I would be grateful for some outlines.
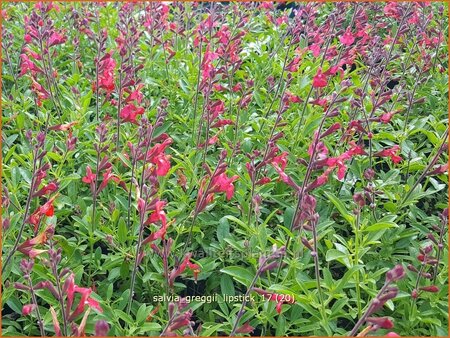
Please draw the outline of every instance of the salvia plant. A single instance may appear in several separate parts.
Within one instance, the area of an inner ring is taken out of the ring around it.
[[[129,2],[2,2],[2,263],[2,335],[10,336],[446,336],[448,331],[448,92],[448,4],[444,2]]]

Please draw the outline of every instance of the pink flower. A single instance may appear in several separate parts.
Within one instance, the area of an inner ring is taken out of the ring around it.
[[[393,17],[397,19],[401,18],[400,17],[399,9],[398,8],[396,3],[392,1],[391,1],[385,6],[383,10],[384,14],[388,17]]]
[[[21,65],[20,63],[21,71],[19,77],[23,76],[24,75],[30,71],[32,73],[42,73],[43,71],[30,60],[26,54],[22,54],[20,55],[21,61]]]
[[[400,152],[400,148],[398,145],[394,145],[393,147],[386,149],[385,149],[374,154],[374,156],[383,157],[390,157],[394,164],[395,163],[396,164],[402,161],[402,157],[397,154]]]
[[[66,37],[56,32],[53,32],[50,37],[48,41],[48,47],[50,47],[56,45],[65,43],[67,39]]]
[[[380,122],[383,122],[381,123],[386,124],[390,122],[392,118],[395,113],[396,112],[387,112],[389,113],[385,113],[380,116]]]
[[[345,45],[348,46],[352,45],[354,43],[355,39],[355,38],[351,32],[350,27],[348,27],[343,35],[339,37],[340,42]]]
[[[78,123],[78,121],[74,121],[69,123],[56,125],[49,127],[49,130],[64,131],[70,130],[72,127]]]
[[[245,324],[240,327],[236,330],[236,333],[240,333],[244,334],[246,333],[250,333],[254,331],[254,328],[248,324],[250,323],[248,322],[245,323]]]
[[[235,175],[230,178],[227,177],[225,173],[223,173],[219,175],[214,177],[211,184],[215,192],[225,192],[226,196],[226,197],[229,201],[233,196],[234,192],[234,188],[233,183],[235,181],[240,177],[236,175]]]
[[[314,57],[318,57],[320,54],[320,45],[318,44],[313,44],[308,48],[311,50]]]
[[[276,164],[284,171],[286,167],[287,164],[287,160],[288,152],[282,152],[280,155],[276,156],[272,159],[272,164]]]
[[[97,193],[100,193],[107,185],[110,180],[115,181],[113,182],[119,183],[120,181],[120,180],[116,175],[112,174],[112,167],[109,167],[103,174],[103,178],[102,182],[99,187]]]
[[[78,286],[74,283],[74,274],[72,273],[67,279],[65,283],[63,288],[67,295],[67,301],[66,306],[67,310],[67,314],[69,314],[73,304],[75,293],[80,293],[81,297],[79,302],[75,309],[68,318],[69,321],[72,321],[79,315],[84,311],[85,305],[95,309],[101,313],[103,311],[98,302],[90,297],[92,290],[91,288],[82,288]]]
[[[314,76],[313,80],[313,84],[312,84],[314,88],[319,88],[326,87],[327,83],[327,79],[325,75],[322,72],[321,68],[319,68],[316,75]]]
[[[103,89],[108,93],[110,93],[115,89],[114,72],[116,64],[115,60],[112,58],[110,53],[106,53],[106,55],[100,60],[99,65],[99,88]],[[95,89],[95,82],[94,87]]]
[[[131,92],[127,98],[125,99],[124,103],[127,103],[134,100],[139,104],[141,103],[143,98],[143,94],[141,92],[142,87],[143,89],[144,84],[140,83],[135,90]]]
[[[232,120],[228,119],[218,119],[212,126],[211,124],[211,128],[219,128],[228,125],[232,125],[235,123]]]
[[[342,157],[338,156],[340,157],[330,158],[328,158],[326,162],[327,166],[332,167],[336,167],[338,168],[337,175],[338,179],[341,180],[345,177],[345,173],[347,168]]]
[[[36,309],[37,306],[34,304],[27,304],[23,306],[22,311],[22,315],[26,316],[31,314],[30,313],[35,309]]]
[[[145,223],[148,224],[154,223],[160,220],[164,228],[167,224],[166,215],[163,209],[165,207],[166,203],[166,202],[158,200],[155,204],[155,209],[153,213],[151,214]]]
[[[169,171],[171,166],[169,161],[170,157],[169,156],[162,153],[157,156],[153,158],[152,163],[156,164],[156,174],[159,176],[165,176],[168,172]]]
[[[399,337],[401,336],[394,332],[390,332],[385,335],[388,337]]]
[[[140,107],[136,107],[133,103],[129,103],[124,107],[123,108],[120,113],[120,118],[121,118],[123,122],[130,122],[134,124],[138,124],[136,118],[138,115],[142,115],[145,111],[144,108]]]
[[[377,318],[373,317],[369,317],[368,319],[367,317],[367,322],[376,325],[381,328],[386,329],[392,329],[394,326],[393,322],[387,317],[379,317]]]
[[[92,170],[89,165],[88,167],[87,165],[86,170],[86,174],[82,179],[83,182],[86,183],[91,184],[89,183],[94,183],[96,176],[96,174],[93,174]]]

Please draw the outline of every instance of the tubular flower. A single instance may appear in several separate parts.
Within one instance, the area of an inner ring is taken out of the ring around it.
[[[192,255],[193,254],[190,253],[186,254],[183,260],[179,266],[175,269],[173,269],[169,277],[169,284],[172,288],[176,277],[180,276],[188,267],[192,271],[194,275],[194,279],[197,280],[198,273],[200,272],[200,267],[196,264],[190,262],[190,260]]]
[[[355,38],[352,33],[351,34],[350,28],[347,28],[345,32],[342,36],[339,37],[340,42],[345,45],[348,46],[352,45],[354,43],[355,39]]]
[[[312,84],[314,88],[319,88],[326,87],[327,85],[327,79],[325,75],[322,72],[321,68],[319,68],[316,75],[313,78],[313,82]]]
[[[231,200],[232,197],[234,193],[234,189],[233,182],[237,180],[240,176],[235,175],[231,177],[227,177],[225,173],[220,174],[220,175],[213,177],[211,186],[213,187],[214,192],[225,192],[227,200]]]
[[[374,154],[374,156],[383,157],[390,157],[393,162],[393,163],[397,164],[403,160],[401,156],[397,154],[400,152],[400,146],[396,145],[393,146],[393,147],[385,149]]]
[[[103,311],[98,302],[89,296],[92,292],[92,288],[84,288],[77,286],[74,282],[74,274],[72,273],[67,279],[64,285],[63,291],[67,294],[67,302],[66,304],[67,314],[69,314],[73,304],[75,293],[81,294],[81,298],[78,304],[68,318],[69,322],[73,320],[84,311],[85,304],[101,313],[104,312]]]
[[[47,227],[42,233],[31,239],[26,240],[25,242],[18,246],[18,251],[19,251],[24,254],[29,256],[30,258],[34,258],[39,255],[47,251],[48,250],[40,250],[35,248],[35,246],[46,243],[47,239],[47,233],[51,227]]]
[[[54,214],[54,208],[53,203],[57,195],[56,195],[51,198],[43,205],[36,209],[34,213],[28,218],[28,223],[34,225],[34,231],[36,232],[38,228],[40,222],[43,216],[52,217]]]
[[[271,293],[259,288],[254,288],[253,290],[259,294],[260,294],[270,301],[276,302],[277,303],[276,308],[277,313],[280,314],[282,309],[282,305],[286,303],[289,304],[294,304],[295,302],[295,298],[291,295],[290,295]]]

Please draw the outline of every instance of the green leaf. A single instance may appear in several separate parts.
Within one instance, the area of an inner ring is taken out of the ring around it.
[[[362,230],[366,232],[373,232],[386,229],[393,228],[398,228],[398,225],[394,222],[379,222],[362,229]]]
[[[224,295],[229,295],[234,296],[235,294],[235,290],[232,278],[231,278],[227,275],[222,275],[220,280],[221,292]]]
[[[229,237],[230,233],[230,228],[228,220],[226,217],[222,217],[219,221],[219,223],[217,229],[217,238],[221,244],[222,243],[224,242],[224,238]]]
[[[237,280],[239,282],[247,286],[249,286],[253,279],[254,275],[249,270],[242,267],[234,266],[230,266],[232,267],[227,267],[220,270],[221,272],[231,276]]]
[[[344,253],[335,249],[331,249],[327,251],[326,256],[326,261],[331,261],[336,260],[342,258],[346,258],[347,256],[348,255]]]
[[[142,304],[139,308],[136,315],[136,321],[139,323],[144,322],[151,310],[151,307],[147,308],[145,304]]]
[[[125,219],[121,218],[118,223],[118,241],[121,243],[125,243],[127,239],[128,230],[124,220]]]
[[[332,194],[327,192],[325,192],[325,194],[328,198],[331,201],[342,216],[343,218],[353,225],[355,220],[354,216],[348,212],[345,206],[342,202],[340,202],[342,201]]]
[[[143,333],[153,331],[158,331],[161,329],[161,325],[157,323],[146,323],[142,324],[140,329],[140,333]]]

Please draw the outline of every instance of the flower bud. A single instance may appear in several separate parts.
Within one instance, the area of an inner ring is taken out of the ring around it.
[[[381,328],[386,329],[390,329],[394,327],[394,325],[392,321],[387,317],[381,317],[377,318],[373,317],[369,317],[368,319],[367,317],[367,322],[376,325]]]
[[[422,291],[435,293],[439,292],[439,288],[437,286],[433,285],[429,286],[421,287],[418,289]]]
[[[386,273],[386,281],[389,283],[397,281],[401,279],[405,276],[405,272],[403,266],[399,264],[400,265],[397,265],[392,269]]]
[[[106,336],[109,330],[109,326],[107,322],[104,320],[98,320],[95,325],[95,335],[98,336]]]

